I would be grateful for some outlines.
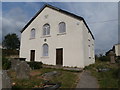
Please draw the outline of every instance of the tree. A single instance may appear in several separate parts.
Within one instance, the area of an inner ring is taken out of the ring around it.
[[[18,34],[17,36],[14,32],[13,34],[7,34],[4,38],[3,43],[2,41],[3,47],[3,48],[8,49],[14,50],[19,49],[20,45],[20,41],[18,37]]]

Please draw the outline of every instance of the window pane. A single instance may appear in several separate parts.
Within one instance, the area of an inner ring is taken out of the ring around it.
[[[48,56],[48,46],[49,45],[45,44],[43,46],[43,56]]]
[[[59,33],[61,33],[66,32],[66,27],[64,22],[61,22],[59,25]]]
[[[31,32],[31,38],[35,38],[35,29],[32,29]]]
[[[43,35],[46,35],[46,30],[47,29],[43,28]]]
[[[88,50],[89,53],[89,57],[91,57],[91,55],[90,44],[88,48],[89,52]]]
[[[50,33],[50,25],[49,24],[45,24],[43,27],[43,35],[49,35]]]

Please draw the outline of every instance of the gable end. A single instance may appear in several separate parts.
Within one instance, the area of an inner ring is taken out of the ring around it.
[[[78,16],[72,13],[66,11],[53,6],[47,4],[43,6],[44,7],[40,9],[35,15],[24,27],[20,32],[22,33],[32,22],[44,9],[44,8],[48,7],[61,13],[63,13],[74,18],[81,20],[83,20],[84,23],[91,35],[93,39],[95,39],[87,24],[83,18],[83,17]]]

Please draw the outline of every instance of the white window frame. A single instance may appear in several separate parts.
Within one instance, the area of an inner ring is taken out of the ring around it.
[[[43,43],[42,50],[42,57],[48,57],[49,55],[49,48],[48,44],[45,43],[44,45]],[[44,46],[46,45],[47,47]]]
[[[36,33],[36,32],[35,28],[32,28],[30,34],[30,39],[35,39]]]
[[[50,25],[47,23],[43,25],[43,34],[42,32],[43,36],[49,36],[50,34]]]
[[[59,34],[63,34],[66,33],[66,23],[64,22],[60,22],[59,25]]]

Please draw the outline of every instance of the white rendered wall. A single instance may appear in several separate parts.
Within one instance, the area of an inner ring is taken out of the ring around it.
[[[84,23],[82,21],[83,34],[83,38],[84,38],[83,42],[84,46],[83,44],[84,48],[84,66],[89,66],[87,65],[95,63],[94,49],[94,41],[90,33]],[[90,52],[89,53],[89,48],[90,48]],[[90,47],[89,47],[89,46],[90,46]]]

